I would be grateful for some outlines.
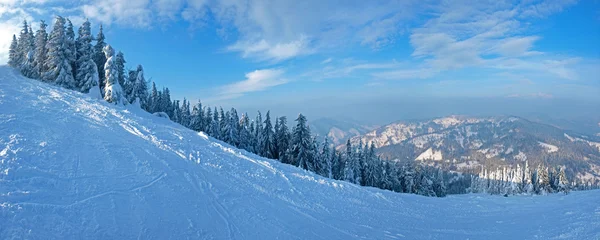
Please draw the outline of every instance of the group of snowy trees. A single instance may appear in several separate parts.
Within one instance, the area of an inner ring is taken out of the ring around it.
[[[383,161],[376,155],[374,145],[366,145],[352,146],[348,140],[345,151],[337,151],[335,147],[330,145],[326,137],[321,144],[311,133],[306,117],[300,114],[295,121],[295,125],[290,130],[286,116],[275,118],[274,124],[268,111],[263,119],[260,110],[252,121],[247,114],[239,115],[235,107],[226,112],[221,108],[217,109],[204,106],[199,102],[192,106],[185,98],[181,104],[178,100],[171,101],[168,87],[159,92],[153,84],[148,103],[149,112],[165,112],[171,120],[196,131],[202,131],[213,137],[237,147],[267,158],[276,159],[283,163],[293,165],[326,177],[346,181],[364,186],[369,186],[401,192],[414,193],[429,196],[446,196],[446,185],[444,181],[444,173],[435,169],[392,161]]]
[[[46,32],[47,24],[41,20],[38,30],[34,33],[31,26],[25,21],[18,38],[14,34],[9,51],[9,65],[20,70],[24,76],[61,86],[65,88],[87,93],[97,98],[102,98],[111,103],[122,105],[145,102],[148,97],[147,83],[143,77],[143,70],[140,65],[136,70],[129,71],[129,76],[125,74],[125,62],[123,53],[119,52],[115,54],[114,49],[106,43],[101,26],[95,39],[92,35],[90,22],[86,20],[79,28],[76,36],[73,25],[69,19],[57,16],[49,34]]]
[[[540,164],[536,169],[530,169],[528,162],[525,162],[524,168],[517,164],[516,168],[498,168],[495,170],[489,170],[482,168],[479,176],[474,176],[472,181],[471,188],[472,192],[484,192],[494,194],[502,194],[506,195],[521,194],[543,194],[561,192],[568,193],[572,187],[568,180],[563,167],[555,168],[546,167]]]

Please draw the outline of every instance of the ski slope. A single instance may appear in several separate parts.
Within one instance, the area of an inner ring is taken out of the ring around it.
[[[432,198],[390,192],[323,178],[302,170],[235,149],[202,133],[193,132],[167,120],[132,108],[113,106],[85,95],[24,78],[12,69],[0,66],[0,239],[397,239],[600,239],[600,191],[574,192],[568,195],[502,197],[485,195],[467,195]]]

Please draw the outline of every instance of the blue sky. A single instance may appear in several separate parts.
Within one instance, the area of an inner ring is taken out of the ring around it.
[[[125,53],[128,67],[133,68],[138,64],[143,64],[147,75],[160,86],[168,86],[176,98],[200,99],[207,104],[239,107],[249,109],[284,106],[291,111],[309,111],[325,115],[326,110],[318,111],[314,109],[344,108],[346,103],[392,102],[401,99],[495,98],[518,99],[564,99],[600,104],[600,0],[581,1],[409,1],[317,0],[295,1],[271,0],[98,0],[0,0],[0,62],[5,63],[11,34],[17,33],[21,20],[34,20],[34,30],[39,19],[50,21],[56,13],[70,18],[77,26],[88,17],[97,31],[98,24],[103,24],[108,43]]]

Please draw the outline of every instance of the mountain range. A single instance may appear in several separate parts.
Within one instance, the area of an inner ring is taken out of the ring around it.
[[[600,136],[582,134],[541,123],[514,116],[479,117],[457,116],[451,116],[426,120],[401,121],[386,125],[362,135],[350,138],[351,144],[368,143],[373,143],[381,157],[392,160],[401,160],[420,161],[425,164],[442,166],[447,169],[462,172],[478,172],[482,167],[491,168],[506,166],[524,165],[526,161],[532,165],[544,164],[550,166],[565,166],[568,174],[572,179],[584,182],[590,181],[595,182],[600,181]],[[344,143],[337,148],[344,148]]]

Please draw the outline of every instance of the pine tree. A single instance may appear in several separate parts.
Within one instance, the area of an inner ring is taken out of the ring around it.
[[[104,98],[107,102],[112,103],[118,105],[125,105],[126,103],[122,89],[118,81],[117,76],[118,73],[114,49],[110,45],[106,45],[104,51],[107,60],[104,67],[105,79]]]
[[[30,45],[28,40],[29,36],[29,30],[28,25],[26,20],[23,21],[23,26],[20,32],[17,43],[16,54],[15,60],[17,68],[21,68],[26,62],[26,57],[30,50]]]
[[[130,85],[131,92],[129,102],[133,104],[137,103],[143,109],[145,109],[150,112],[148,105],[148,101],[149,95],[148,90],[147,83],[144,77],[144,73],[142,65],[138,65],[137,69],[135,72],[135,81]],[[153,95],[156,91],[156,88],[153,82]]]
[[[267,111],[267,113],[265,117],[262,133],[260,136],[261,137],[259,149],[261,157],[262,156],[268,158],[273,158],[275,154],[274,151],[274,134],[271,121],[270,115],[270,111]]]
[[[244,113],[240,119],[239,124],[240,125],[239,132],[239,147],[248,151],[251,152],[253,151],[250,140],[251,139],[250,124],[250,119],[247,114],[248,113]]]
[[[35,63],[35,38],[31,26],[28,26],[28,28],[27,35],[25,40],[27,45],[27,47],[23,64],[21,66],[21,72],[23,76],[34,79],[38,79],[39,75],[37,71],[36,72],[34,67]]]
[[[53,29],[50,34],[47,44],[47,49],[48,49],[46,62],[45,64],[46,72],[43,73],[43,79],[49,82],[53,82],[58,85],[70,89],[75,89],[75,81],[72,74],[71,66],[69,63],[69,53],[67,47],[65,29],[65,19],[57,15]]]
[[[9,58],[8,65],[15,68],[18,67],[19,63],[18,56],[18,42],[16,37],[17,36],[13,34],[13,36],[11,44],[9,48]]]
[[[558,176],[559,182],[558,187],[559,191],[563,192],[566,194],[568,194],[570,190],[570,185],[568,181],[567,177],[565,173],[564,168],[560,168]]]
[[[130,87],[125,72],[125,64],[126,62],[124,58],[124,54],[120,51],[117,52],[115,62],[117,66],[117,78],[119,83],[122,87],[124,92],[125,97],[128,99],[131,97],[126,94],[128,91],[129,93],[128,88]],[[170,104],[170,99],[169,102]]]
[[[99,31],[95,39],[96,40],[96,44],[94,46],[94,52],[93,59],[98,68],[99,76],[99,83],[101,87],[102,93],[104,93],[105,80],[104,67],[107,60],[107,59],[103,50],[106,45],[105,41],[105,37],[103,33],[103,27],[104,26],[100,25]]]
[[[148,98],[148,112],[153,113],[157,112],[158,110],[158,92],[156,87],[155,82],[152,82],[152,85],[150,94]]]
[[[211,131],[210,135],[217,139],[221,139],[220,132],[221,132],[221,128],[219,118],[219,114],[216,107],[214,109],[213,116],[213,120],[211,126]]]
[[[294,164],[299,167],[310,171],[314,171],[314,157],[312,145],[312,138],[308,127],[306,118],[300,113],[296,120],[297,124],[293,131],[291,142],[292,148],[292,156]]]
[[[36,49],[34,57],[34,64],[33,68],[36,73],[36,78],[43,79],[43,75],[46,70],[45,65],[47,61],[48,50],[47,47],[48,35],[46,31],[47,26],[43,19],[40,23],[40,27],[35,36],[35,49]]]
[[[66,46],[67,60],[72,70],[72,74],[75,78],[76,74],[76,71],[78,67],[76,64],[77,56],[77,50],[75,38],[75,34],[73,26],[71,21],[67,18],[66,21],[66,33],[65,31],[66,37]],[[75,87],[79,87],[77,83],[75,83]]]
[[[355,166],[354,161],[355,163],[355,155],[354,155],[350,139],[348,139],[346,145],[345,167],[344,170],[344,180],[353,183],[358,183],[354,180],[356,180],[355,171],[353,168]]]
[[[327,137],[325,137],[325,139],[323,143],[322,142],[321,150],[319,155],[319,159],[321,163],[322,167],[322,171],[321,175],[327,177],[331,179],[333,179],[333,160],[331,156],[332,155],[330,151],[329,142]]]
[[[289,129],[287,126],[287,117],[283,116],[278,118],[278,126],[275,131],[275,137],[277,145],[278,153],[277,152],[278,158],[279,160],[284,163],[291,164],[291,160],[287,154],[286,154],[288,150],[290,147],[290,134]]]
[[[102,98],[99,86],[99,75],[97,71],[98,68],[92,59],[93,52],[91,43],[92,37],[90,22],[86,20],[78,30],[78,37],[76,42],[77,48],[77,61],[76,81],[80,91],[85,93],[89,93],[96,98]]]
[[[186,126],[184,127],[189,127],[190,123],[191,114],[190,112],[189,103],[184,97],[180,110],[180,117],[181,125]],[[159,109],[158,111],[160,111]]]
[[[196,105],[194,105],[192,109],[191,116],[190,128],[195,131],[199,131],[198,132],[203,130],[204,118],[202,110],[202,104],[200,100]]]

